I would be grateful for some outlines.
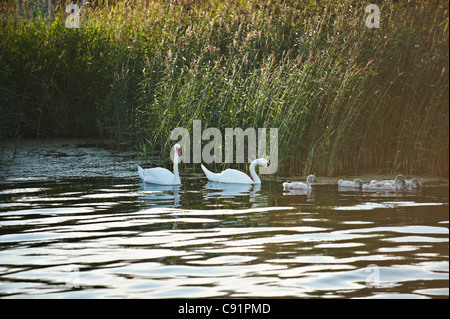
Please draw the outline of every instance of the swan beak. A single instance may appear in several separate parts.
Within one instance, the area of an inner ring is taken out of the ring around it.
[[[266,167],[269,168],[270,167],[270,163],[268,162]]]
[[[178,156],[181,156],[182,154],[181,149],[179,149],[178,152]]]

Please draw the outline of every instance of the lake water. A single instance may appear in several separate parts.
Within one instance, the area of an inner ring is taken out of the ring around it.
[[[136,161],[131,154],[116,154],[79,140],[24,141],[18,144],[15,156],[11,145],[4,146],[0,166],[0,298],[309,298],[449,298],[449,194],[448,181],[434,178],[424,179],[423,190],[397,193],[385,192],[338,191],[336,179],[316,177],[318,182],[309,193],[284,192],[281,185],[286,178],[264,176],[262,186],[227,186],[209,183],[201,173],[182,173],[182,187],[161,187],[141,184],[136,171]]]

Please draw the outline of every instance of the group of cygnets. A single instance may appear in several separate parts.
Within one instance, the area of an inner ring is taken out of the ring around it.
[[[371,190],[388,191],[415,190],[421,189],[422,185],[420,181],[416,178],[408,180],[401,174],[398,174],[394,180],[379,180],[381,181],[373,180],[368,183],[364,183],[361,179],[357,178],[352,181],[339,179],[338,184],[338,188],[341,190],[358,190],[356,189],[367,191]],[[292,189],[311,189],[311,183],[316,181],[314,175],[309,175],[306,180],[306,183],[300,182],[287,182],[283,183],[283,187],[285,190]]]
[[[401,174],[396,175],[394,180],[383,180],[379,181],[373,180],[369,183],[365,183],[360,179],[357,178],[352,181],[338,180],[338,188],[350,188],[366,190],[382,190],[387,191],[410,190],[416,190],[421,189],[422,185],[420,181],[417,178],[407,179]]]

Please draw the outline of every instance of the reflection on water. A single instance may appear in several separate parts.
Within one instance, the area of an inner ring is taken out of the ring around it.
[[[205,195],[205,199],[214,198],[233,198],[239,196],[243,196],[250,195],[255,196],[256,192],[260,190],[260,185],[244,184],[230,184],[215,182],[208,182],[204,187],[207,191]]]
[[[253,185],[249,184],[230,184],[214,182],[208,182],[204,187],[203,198],[205,203],[211,203],[216,204],[217,207],[219,201],[232,204],[233,203],[239,204],[239,199],[248,200],[248,202],[256,205],[257,202],[264,200],[264,195],[261,194],[261,185],[257,184]],[[236,198],[238,200],[236,203]]]
[[[176,187],[142,184],[135,173],[135,166],[122,163],[121,170],[115,177],[89,176],[47,178],[4,177],[0,187],[0,297],[7,298],[193,298],[216,297],[363,298],[449,298],[448,256],[449,241],[448,220],[448,185],[425,184],[420,192],[387,193],[383,192],[339,191],[336,184],[318,184],[309,192],[284,192],[281,180],[263,179],[263,185],[227,185],[208,182],[202,175],[183,174],[183,185]]]
[[[181,186],[172,186],[160,185],[144,183],[139,183],[140,188],[139,190],[142,195],[138,197],[139,200],[149,206],[177,207],[181,206],[180,205],[180,195],[179,191]]]
[[[227,185],[208,183],[200,178],[178,187],[159,186],[139,183],[137,179],[113,179],[96,178],[88,180],[80,179],[53,182],[1,183],[0,292],[1,297],[84,297],[174,298],[181,297],[250,297],[421,298],[448,297],[448,189],[430,187],[419,194],[381,194],[377,197],[360,192],[339,193],[334,185],[318,185],[308,194],[285,193],[280,182],[267,182],[260,186]]]

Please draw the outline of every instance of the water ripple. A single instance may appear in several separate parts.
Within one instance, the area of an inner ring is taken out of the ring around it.
[[[101,179],[84,183],[82,179],[64,183],[28,182],[23,185],[3,184],[0,195],[3,201],[0,207],[0,297],[25,298],[121,298],[286,297],[309,298],[435,298],[448,297],[448,198],[441,193],[408,195],[408,199],[364,196],[356,192],[339,195],[334,189],[317,187],[309,194],[291,194],[286,197],[277,181],[260,188],[223,189],[213,185],[199,186],[202,180],[195,180],[187,186],[158,188],[130,183],[128,179],[105,182]],[[433,196],[439,200],[430,201]]]

